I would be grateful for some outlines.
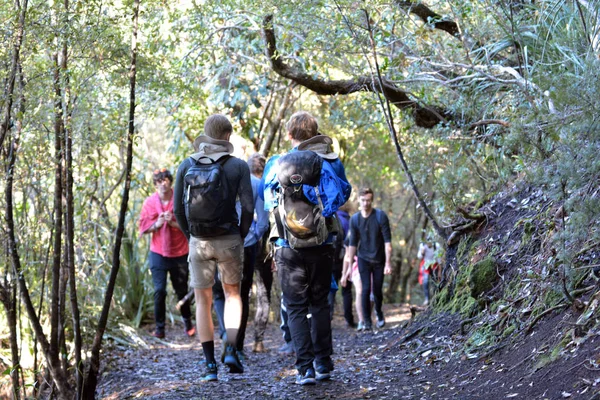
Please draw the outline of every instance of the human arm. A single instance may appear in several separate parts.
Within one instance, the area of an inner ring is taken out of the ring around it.
[[[343,265],[342,272],[340,280],[340,283],[342,287],[346,287],[348,279],[350,278],[351,272],[351,263],[350,261],[351,259],[347,257],[348,251],[348,246],[344,246],[346,247],[345,255],[343,261]]]
[[[423,243],[420,243],[418,251],[417,256],[418,259],[422,259],[424,255],[424,253],[425,247]]]
[[[264,209],[264,201],[258,195],[255,204],[255,213],[257,218],[256,221],[256,226],[255,233],[257,241],[260,241],[268,229],[269,227],[269,212]]]
[[[157,194],[154,194],[145,200],[140,213],[139,224],[139,230],[140,236],[146,234],[152,233],[157,231],[164,223],[164,217],[162,213],[158,213],[154,204],[157,200],[156,199]]]
[[[347,248],[344,260],[343,270],[345,271],[346,280],[349,278],[352,272],[352,265],[357,251],[357,247],[351,245],[347,247]],[[343,271],[343,275],[344,277],[344,273]]]
[[[185,211],[183,203],[184,179],[185,173],[187,170],[188,163],[187,159],[182,162],[177,171],[176,176],[173,196],[173,212],[180,229],[189,240],[190,237],[189,228],[185,214]]]
[[[385,245],[385,259],[384,274],[389,275],[392,273],[391,263],[392,253],[392,246],[391,242],[386,242]]]
[[[241,208],[240,225],[240,234],[242,238],[246,237],[253,221],[254,207],[254,199],[253,195],[249,169],[247,163],[240,163],[240,170],[241,174],[238,194],[239,196]]]
[[[392,239],[391,235],[391,231],[388,218],[386,214],[382,211],[377,211],[382,214],[381,223],[381,231],[384,241],[385,257],[384,274],[389,275],[392,273],[391,263],[392,253],[393,250],[391,241]]]

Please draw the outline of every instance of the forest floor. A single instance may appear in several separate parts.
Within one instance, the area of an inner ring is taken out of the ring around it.
[[[306,387],[295,385],[295,357],[281,355],[276,351],[283,343],[277,323],[270,323],[264,341],[267,353],[251,352],[253,328],[249,323],[246,347],[245,373],[231,375],[223,364],[219,365],[219,382],[200,382],[201,347],[195,338],[187,338],[181,326],[168,328],[166,340],[154,339],[145,331],[137,331],[139,346],[135,348],[113,343],[105,348],[103,365],[97,397],[103,399],[298,399],[545,399],[600,399],[600,337],[586,341],[569,355],[549,361],[550,344],[561,326],[572,324],[576,316],[562,310],[549,314],[539,322],[534,330],[515,341],[491,348],[482,345],[479,352],[464,352],[465,337],[462,332],[467,325],[457,315],[421,313],[413,320],[408,305],[384,305],[387,324],[383,329],[367,333],[358,332],[346,326],[338,309],[333,322],[333,337],[335,369],[330,380]],[[220,354],[220,342],[215,343],[217,359]]]

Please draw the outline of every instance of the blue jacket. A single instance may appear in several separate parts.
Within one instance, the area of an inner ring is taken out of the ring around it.
[[[253,220],[244,242],[244,247],[248,247],[255,244],[260,241],[269,227],[269,215],[264,206],[262,196],[260,196],[259,188],[261,180],[253,175],[250,175],[252,188],[255,211]],[[241,205],[239,201],[236,204],[236,210],[238,211],[238,215],[241,215]]]
[[[350,196],[352,188],[346,177],[344,166],[338,158],[332,160],[328,159],[323,160],[320,183],[318,187],[323,208],[323,217],[330,217],[347,201]],[[259,188],[259,192],[263,197],[265,210],[271,211],[278,205],[277,196],[277,190],[280,186],[277,177],[277,161],[280,155],[275,155],[269,159],[266,164],[262,179]],[[315,204],[318,203],[315,191],[313,187],[306,185],[303,188],[304,193],[308,200]],[[286,240],[279,238],[275,244],[286,247],[289,246]],[[298,148],[293,148],[290,152],[298,151]],[[332,241],[330,236],[326,243]]]

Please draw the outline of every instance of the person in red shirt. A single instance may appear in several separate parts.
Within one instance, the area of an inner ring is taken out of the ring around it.
[[[153,181],[157,191],[145,200],[141,212],[139,222],[139,235],[148,234],[152,235],[150,247],[150,266],[154,288],[154,311],[156,326],[152,335],[158,338],[165,338],[165,319],[166,309],[165,305],[167,280],[168,273],[178,299],[181,300],[188,293],[188,240],[180,228],[173,213],[173,177],[168,169],[154,170]],[[180,309],[187,335],[194,336],[196,331],[195,325],[192,320],[189,302],[186,302]]]

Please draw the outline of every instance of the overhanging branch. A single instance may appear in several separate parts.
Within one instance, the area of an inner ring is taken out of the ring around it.
[[[425,128],[431,128],[441,122],[447,122],[448,112],[428,106],[424,106],[409,97],[406,92],[387,79],[382,78],[382,87],[375,85],[371,76],[360,76],[353,79],[343,80],[326,80],[314,77],[299,69],[284,63],[277,50],[276,41],[273,25],[273,15],[267,15],[263,21],[263,30],[265,37],[267,55],[270,61],[272,69],[279,75],[295,82],[320,95],[346,95],[358,92],[381,92],[396,108],[412,111],[416,125]]]

